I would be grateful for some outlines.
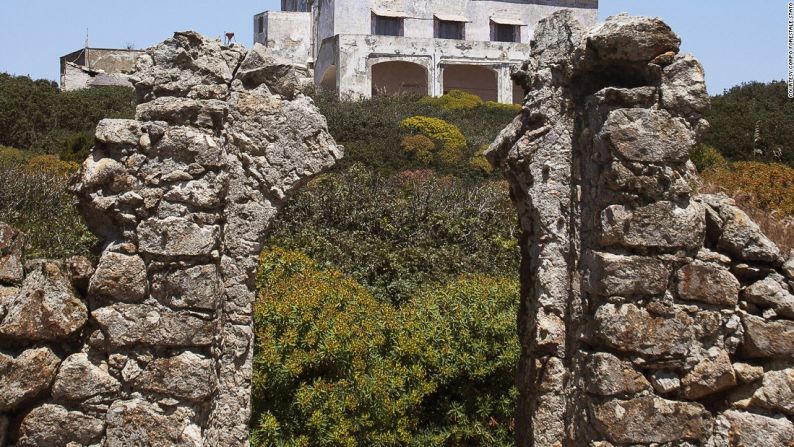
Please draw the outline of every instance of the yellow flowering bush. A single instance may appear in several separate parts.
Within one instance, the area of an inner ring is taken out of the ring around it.
[[[471,110],[481,106],[484,104],[483,100],[478,96],[458,89],[454,89],[439,97],[425,97],[419,100],[419,104],[424,105],[428,105],[438,107],[445,111]]]
[[[403,139],[403,147],[405,151],[406,138],[422,136],[433,142],[436,149],[433,157],[443,166],[450,166],[459,162],[463,157],[463,151],[467,145],[467,141],[457,126],[438,118],[422,116],[413,116],[403,120],[400,126],[403,131],[411,132],[409,136]],[[426,163],[431,159],[430,154],[426,152],[424,146],[420,149],[416,149],[414,153],[417,155],[417,159]],[[416,139],[406,141],[413,146],[426,145],[426,141],[422,139],[420,144]]]
[[[702,173],[703,179],[732,195],[745,194],[750,195],[753,206],[768,211],[775,211],[790,216],[794,215],[794,169],[785,165],[774,163],[748,162],[743,161],[727,164],[721,164]]]
[[[275,248],[262,253],[257,281],[259,291],[255,308],[255,352],[254,356],[252,444],[256,446],[342,446],[349,447],[392,446],[472,445],[507,446],[512,444],[512,413],[516,398],[513,377],[519,350],[514,325],[518,293],[518,281],[477,276],[463,277],[446,286],[431,290],[398,307],[376,300],[363,286],[333,269],[323,269],[302,253]]]

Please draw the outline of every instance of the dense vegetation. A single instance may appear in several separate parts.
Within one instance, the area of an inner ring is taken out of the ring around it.
[[[705,140],[706,144],[715,148],[725,157],[732,161],[753,161],[782,163],[794,168],[794,102],[788,99],[786,82],[781,81],[768,83],[751,82],[736,86],[712,98],[712,106],[707,118],[712,127]]]
[[[39,153],[58,154],[63,160],[82,162],[93,143],[94,128],[100,119],[107,118],[131,118],[134,114],[134,95],[132,89],[121,87],[110,87],[72,92],[61,92],[55,83],[45,80],[32,80],[28,77],[10,75],[0,72],[0,145],[23,149]]]
[[[512,417],[516,394],[512,381],[519,350],[514,326],[518,289],[517,280],[492,278],[476,275],[465,276],[423,292],[397,308],[372,296],[363,286],[334,269],[322,269],[302,253],[273,248],[262,254],[258,285],[261,291],[256,304],[255,323],[257,340],[254,363],[253,400],[255,407],[252,440],[256,446],[470,446],[512,446]]]

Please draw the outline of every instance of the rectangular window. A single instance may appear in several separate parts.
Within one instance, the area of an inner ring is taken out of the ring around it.
[[[516,25],[503,24],[497,23],[492,23],[492,41],[503,42],[520,42],[520,26]]]
[[[392,36],[403,36],[403,27],[404,19],[400,17],[390,17],[373,14],[373,35]]]
[[[293,12],[309,12],[308,6],[308,2],[305,0],[282,0],[281,3],[282,8],[281,9],[282,11]]]
[[[264,33],[264,18],[263,16],[259,16],[258,19],[258,26],[257,24],[258,29],[258,33],[260,34]]]
[[[465,23],[463,22],[444,20],[436,19],[436,38],[463,40],[465,39]]]

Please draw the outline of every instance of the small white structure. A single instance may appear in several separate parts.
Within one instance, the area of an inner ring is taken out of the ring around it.
[[[539,20],[561,9],[572,9],[584,25],[596,24],[598,0],[282,0],[282,11],[268,11],[254,16],[254,41],[265,45],[296,63],[305,65],[314,70],[315,84],[336,91],[342,97],[362,98],[377,94],[394,94],[406,92],[439,96],[452,89],[458,89],[477,94],[484,99],[508,103],[520,103],[523,93],[510,78],[511,70],[528,57],[533,31]]]

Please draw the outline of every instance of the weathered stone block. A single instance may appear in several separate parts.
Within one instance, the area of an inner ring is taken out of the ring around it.
[[[709,395],[728,389],[736,385],[736,378],[728,352],[722,349],[717,348],[713,348],[708,351],[708,356],[704,359],[682,378],[683,394],[685,398],[692,400],[697,400]]]
[[[598,57],[603,60],[624,62],[641,62],[646,63],[666,52],[678,52],[681,42],[680,38],[661,20],[657,18],[641,17],[633,17],[626,14],[620,14],[609,18],[604,22],[591,29],[587,34],[587,46],[597,53]]]
[[[747,214],[735,206],[723,205],[720,210],[720,216],[724,222],[719,236],[717,248],[741,260],[777,263],[782,262],[781,252],[775,244],[763,234],[757,224],[752,221]]]
[[[670,269],[663,261],[650,257],[617,255],[608,253],[595,252],[590,256],[589,265],[591,269],[588,285],[591,292],[605,296],[659,295],[666,291],[670,275]]]
[[[130,303],[142,302],[147,296],[148,288],[146,266],[142,258],[136,255],[128,255],[106,251],[102,255],[95,273],[90,281],[88,292],[92,296],[105,298],[115,301]]]
[[[71,282],[61,270],[58,264],[49,262],[41,262],[26,277],[19,292],[15,296],[6,298],[6,315],[0,324],[0,335],[34,341],[54,341],[68,337],[83,327],[87,320],[88,314],[86,306],[76,295]]]
[[[191,401],[199,401],[210,397],[217,387],[217,379],[214,361],[197,355],[191,352],[185,352],[174,357],[156,359],[148,364],[145,370],[135,379],[134,386],[137,389],[161,394]]]
[[[602,396],[615,396],[639,393],[650,388],[650,382],[639,372],[635,371],[631,364],[623,361],[611,354],[605,353],[596,353],[589,356],[587,360],[587,388],[588,392]]]
[[[122,119],[103,119],[97,126],[95,136],[97,142],[105,144],[130,146],[136,149],[143,133],[142,125],[139,121]]]
[[[686,300],[698,301],[719,306],[734,306],[738,303],[740,283],[727,269],[717,265],[697,261],[686,265],[679,270],[676,275],[677,291],[679,298]]]
[[[24,279],[24,251],[26,240],[25,235],[10,226],[0,222],[0,284],[18,284]]]
[[[774,310],[777,315],[789,318],[794,318],[794,296],[789,291],[785,280],[782,275],[774,274],[764,279],[753,284],[745,289],[742,294],[742,298],[749,302],[764,308],[770,308]]]
[[[165,446],[198,447],[203,446],[201,428],[191,423],[192,414],[185,409],[179,408],[173,413],[167,414],[156,405],[137,399],[115,402],[108,411],[106,419],[107,427],[105,445],[112,446],[132,445],[151,446]]]
[[[79,353],[70,356],[62,363],[52,387],[52,394],[55,399],[66,401],[83,401],[98,396],[108,396],[119,391],[121,387],[120,383],[106,371],[90,362],[86,353]]]
[[[764,374],[764,368],[761,366],[756,366],[745,363],[735,363],[732,365],[735,372],[737,378],[739,382],[745,384],[754,382],[763,378]]]
[[[648,163],[683,163],[686,159],[690,150],[695,144],[694,136],[683,119],[673,117],[665,110],[635,109],[618,109],[611,112],[596,138],[605,142],[611,149],[615,157],[626,161]]]
[[[745,331],[744,343],[742,345],[742,351],[744,355],[753,358],[786,358],[794,355],[794,321],[781,320],[779,321],[769,321],[757,316],[747,314],[742,316],[742,321]]]
[[[185,257],[208,256],[218,247],[220,229],[217,225],[205,226],[200,226],[186,219],[178,217],[169,217],[164,219],[150,219],[143,222],[138,226],[137,232],[139,240],[139,248],[142,253],[166,257]]]
[[[731,437],[732,445],[740,446],[769,447],[789,447],[794,445],[794,423],[784,418],[772,418],[756,414],[730,410],[722,414],[730,424],[729,432]]]
[[[615,400],[593,405],[592,411],[595,428],[612,442],[632,444],[637,443],[663,443],[679,441],[705,442],[708,438],[714,422],[710,413],[699,404],[666,400],[655,396],[647,396],[625,401]]]
[[[720,328],[722,319],[719,313],[706,311],[691,315],[681,309],[675,309],[673,315],[669,316],[654,315],[633,304],[616,305],[612,304],[605,304],[598,309],[594,317],[593,332],[595,338],[609,347],[623,352],[654,357],[683,357],[693,348],[698,346],[701,338],[716,335]]]
[[[0,412],[8,412],[23,404],[31,401],[49,389],[61,359],[49,348],[39,348],[25,351],[16,358],[0,353]]]
[[[662,104],[666,109],[684,117],[693,118],[700,116],[709,108],[710,101],[705,82],[705,74],[702,66],[692,55],[676,55],[673,63],[664,68],[662,76],[661,97]]]
[[[201,319],[189,313],[183,312],[175,312],[149,305],[118,304],[94,310],[92,315],[106,335],[111,346],[116,347],[141,346],[175,347],[190,346],[208,346],[212,344],[213,337],[218,324],[214,321]]]
[[[782,370],[770,371],[765,374],[760,385],[752,394],[749,404],[752,407],[765,409],[775,413],[782,413],[790,416],[794,416],[794,369],[786,369]]]
[[[601,243],[607,246],[617,245],[629,248],[651,248],[665,249],[694,248],[702,246],[705,235],[705,211],[698,203],[692,202],[685,208],[681,208],[670,202],[663,201],[633,210],[621,205],[614,205],[607,208],[601,213]]]
[[[69,411],[65,408],[57,405],[46,404],[34,409],[24,417],[20,429],[18,447],[70,446],[77,445],[96,445],[101,441],[105,426],[104,421],[75,411]]]
[[[202,265],[190,268],[154,273],[152,279],[152,296],[165,305],[177,309],[186,308],[204,310],[217,310],[221,295],[221,286],[218,268],[214,265]]]

